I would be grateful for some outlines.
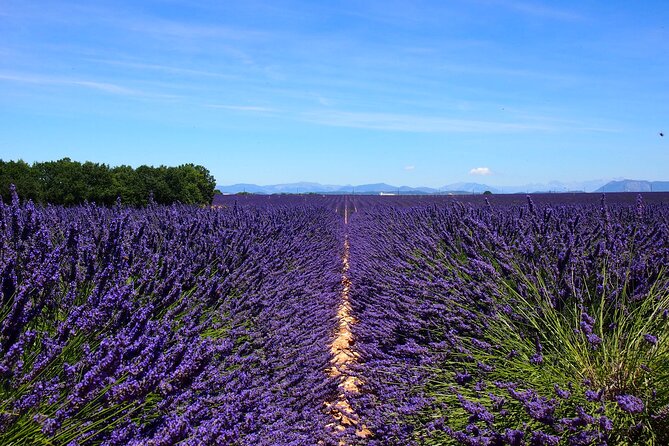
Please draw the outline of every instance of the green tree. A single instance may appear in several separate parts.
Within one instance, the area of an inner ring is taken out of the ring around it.
[[[142,204],[145,197],[143,188],[136,170],[130,166],[122,165],[111,169],[112,185],[112,191],[115,199],[120,198],[122,204],[133,206],[138,206]]]
[[[112,205],[118,197],[123,204],[134,206],[146,205],[152,197],[157,204],[168,204],[176,202],[187,204],[210,204],[213,199],[215,188],[215,180],[204,166],[185,164],[175,167],[160,166],[156,167],[143,165],[135,169],[125,165],[111,168],[107,165],[88,161],[83,164],[66,158],[57,161],[37,162],[31,166],[23,161],[0,161],[0,194],[5,201],[10,199],[10,184],[14,184],[21,198],[44,203],[71,205],[87,202],[93,202],[103,205]]]
[[[14,161],[6,161],[0,160],[0,195],[5,202],[11,201],[10,185],[14,184],[18,193],[21,198],[36,201],[42,201],[42,193],[40,181],[35,172],[30,165],[22,160]]]
[[[87,191],[87,186],[83,174],[81,164],[68,158],[64,158],[57,161],[51,161],[33,164],[33,167],[37,172],[38,177],[43,189],[43,200],[48,203],[68,205],[74,205],[82,202],[86,199]]]
[[[84,199],[87,201],[105,205],[109,205],[113,204],[116,198],[114,191],[114,187],[112,173],[108,165],[95,163],[87,161],[81,165],[81,177],[84,183],[85,187]]]

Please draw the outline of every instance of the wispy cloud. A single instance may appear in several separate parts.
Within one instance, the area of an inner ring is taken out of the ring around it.
[[[256,62],[252,54],[252,46],[257,45],[265,45],[276,37],[267,32],[229,26],[221,26],[171,21],[145,17],[133,18],[117,17],[109,20],[108,24],[119,29],[142,36],[138,38],[151,40],[159,45],[170,45],[173,52],[200,53],[206,52],[220,54],[233,59],[245,66],[257,66]]]
[[[114,94],[125,95],[138,95],[143,94],[138,91],[117,85],[115,84],[99,82],[89,81],[65,80],[67,81],[60,81],[59,83],[67,84],[75,86],[80,86],[101,91],[108,93]]]
[[[460,133],[486,133],[536,131],[549,131],[555,129],[551,126],[541,123],[519,122],[506,122],[456,119],[445,117],[382,113],[334,111],[324,110],[326,111],[310,112],[300,115],[302,120],[314,123],[331,126],[406,132],[427,133],[453,132]]]
[[[87,59],[95,62],[107,65],[118,66],[132,68],[139,70],[148,70],[174,74],[181,74],[186,75],[207,77],[226,78],[224,79],[237,78],[234,76],[228,75],[217,72],[185,68],[168,65],[143,63],[137,62],[117,60],[95,59]]]
[[[474,175],[487,176],[492,174],[493,173],[490,168],[486,167],[475,167],[477,168],[472,168],[469,172],[470,175]]]
[[[159,36],[166,36],[189,39],[209,39],[214,38],[233,41],[252,40],[264,40],[270,37],[267,32],[238,27],[188,23],[184,21],[182,22],[152,18],[132,19],[121,17],[117,17],[114,22],[120,26],[137,32]]]
[[[513,78],[520,78],[537,79],[549,81],[553,81],[563,83],[582,83],[591,80],[586,77],[567,73],[546,72],[523,69],[510,68],[498,66],[484,65],[466,65],[447,64],[438,67],[449,72],[467,74],[472,74],[490,76],[501,76]]]
[[[206,106],[210,108],[223,109],[234,111],[247,112],[251,112],[270,113],[278,111],[273,108],[261,106],[239,105],[215,104],[207,104]]]
[[[333,105],[332,101],[329,99],[320,95],[316,95],[316,98],[319,104],[324,106],[329,107]]]
[[[404,168],[405,171],[413,171],[415,170],[415,166],[413,165],[406,165]]]
[[[547,18],[550,19],[566,21],[578,21],[583,20],[584,17],[576,12],[569,10],[549,6],[536,2],[532,2],[517,0],[481,0],[480,3],[497,6],[516,11],[524,14]]]
[[[116,95],[135,96],[146,96],[147,94],[141,91],[128,88],[112,83],[56,77],[24,74],[0,73],[0,81],[23,83],[42,85],[57,85],[78,87],[82,87]]]

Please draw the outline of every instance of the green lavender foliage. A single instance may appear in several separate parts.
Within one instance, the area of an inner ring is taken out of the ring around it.
[[[615,285],[621,291],[615,297],[596,290],[579,300],[575,298],[557,305],[550,297],[552,290],[541,276],[529,277],[517,269],[518,281],[508,280],[503,282],[494,315],[478,314],[485,323],[482,336],[458,335],[461,352],[450,352],[450,359],[435,367],[428,388],[439,409],[430,410],[428,420],[442,418],[452,431],[471,431],[473,425],[483,428],[494,427],[494,431],[521,430],[528,439],[533,431],[541,430],[564,440],[589,435],[608,444],[622,445],[633,444],[661,445],[669,442],[669,385],[669,324],[667,312],[669,308],[668,275],[663,272],[645,296],[631,296],[626,282]],[[551,416],[544,419],[532,415],[526,398],[530,393],[536,398],[535,405],[551,407]],[[643,410],[637,411],[626,409],[617,400],[631,395],[643,402]],[[430,435],[425,444],[458,444],[457,440],[445,433]],[[468,403],[481,404],[480,409],[490,413],[489,422],[475,418]],[[610,277],[603,270],[602,277]]]

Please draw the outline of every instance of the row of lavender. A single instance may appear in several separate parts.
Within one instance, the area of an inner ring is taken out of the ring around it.
[[[490,204],[497,206],[522,205],[526,203],[526,194],[471,195],[351,195],[347,196],[323,194],[287,194],[265,195],[246,194],[224,195],[215,195],[213,202],[213,206],[230,206],[234,205],[261,208],[290,205],[311,205],[316,204],[335,208],[342,212],[343,202],[348,201],[351,213],[357,209],[383,208],[392,207],[399,208],[422,207],[433,205],[469,204],[474,206]],[[593,193],[580,193],[540,193],[531,195],[533,201],[539,205],[571,205],[597,205],[602,195]],[[669,202],[669,192],[646,192],[641,194],[629,193],[606,193],[606,200],[610,203],[618,205],[623,204],[633,205],[640,195],[646,204],[660,204]]]
[[[369,444],[433,444],[508,445],[669,444],[669,292],[669,206],[638,201],[631,204],[536,204],[530,199],[523,205],[506,206],[418,203],[415,207],[367,206],[362,198],[349,223],[351,302],[357,322],[353,329],[360,361],[355,369],[362,382],[360,393],[349,396],[354,410],[375,435]]]
[[[0,444],[103,444],[108,445],[237,444],[241,445],[286,444],[337,444],[329,433],[332,420],[323,403],[336,399],[338,384],[325,373],[330,363],[329,345],[337,324],[336,314],[341,286],[342,220],[328,208],[309,206],[278,207],[260,210],[235,206],[213,209],[151,206],[141,210],[119,207],[36,207],[17,199],[0,205]]]

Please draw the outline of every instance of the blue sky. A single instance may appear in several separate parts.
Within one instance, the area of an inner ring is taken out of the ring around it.
[[[175,164],[191,162],[207,165],[221,185],[242,182],[266,184],[300,181],[343,184],[380,182],[437,187],[459,181],[476,181],[496,185],[622,177],[654,180],[669,179],[669,136],[659,137],[659,132],[669,133],[669,1],[591,1],[536,2],[527,0],[371,1],[107,1],[85,2],[3,0],[0,11],[0,158],[33,161],[65,157],[116,164]]]

